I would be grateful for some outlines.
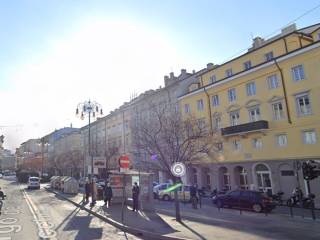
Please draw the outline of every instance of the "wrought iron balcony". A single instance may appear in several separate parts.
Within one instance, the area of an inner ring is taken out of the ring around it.
[[[251,132],[255,132],[265,130],[269,128],[268,123],[268,121],[264,120],[260,120],[258,121],[252,122],[223,128],[222,127],[221,132],[222,136],[237,135],[239,135]]]

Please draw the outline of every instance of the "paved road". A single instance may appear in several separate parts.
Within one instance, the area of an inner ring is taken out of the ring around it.
[[[3,206],[2,213],[0,217],[0,240],[8,240],[15,239],[20,240],[25,239],[29,240],[38,239],[62,239],[66,240],[70,239],[83,240],[106,239],[114,239],[118,240],[129,239],[131,240],[139,238],[123,232],[80,209],[62,199],[58,199],[54,194],[48,193],[45,189],[35,190],[30,190],[26,189],[26,185],[18,185],[15,181],[0,179],[0,185],[7,196]]]
[[[292,218],[288,216],[277,214],[268,214],[267,216],[249,211],[243,211],[241,215],[239,210],[231,209],[222,209],[219,212],[216,207],[210,206],[204,206],[200,209],[192,209],[189,203],[187,205],[181,204],[180,206],[182,218],[188,229],[198,236],[198,239],[212,239],[265,240],[275,239],[284,240],[300,240],[304,239],[313,240],[320,240],[320,220],[314,221],[311,219],[304,219],[300,217]],[[156,210],[160,213],[173,217],[175,214],[174,205],[172,202],[156,201]]]

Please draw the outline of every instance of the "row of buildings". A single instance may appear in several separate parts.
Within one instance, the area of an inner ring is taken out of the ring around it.
[[[185,116],[191,114],[208,125],[211,131],[218,132],[220,137],[219,153],[213,158],[204,158],[188,167],[184,181],[190,184],[196,183],[201,187],[234,189],[239,188],[245,189],[252,188],[275,193],[281,190],[288,196],[294,187],[299,186],[307,193],[306,183],[303,178],[301,167],[303,160],[320,160],[319,140],[320,128],[320,110],[318,106],[320,100],[320,23],[297,30],[294,24],[282,29],[281,33],[269,39],[255,38],[252,45],[247,52],[220,65],[208,63],[206,68],[189,73],[183,68],[177,77],[172,73],[164,78],[164,86],[154,90],[149,90],[119,107],[105,116],[94,121],[91,126],[91,151],[95,164],[95,173],[104,176],[106,169],[118,169],[118,157],[124,154],[129,156],[133,168],[146,171],[154,171],[156,180],[167,181],[167,176],[157,169],[157,163],[146,153],[135,148],[130,127],[138,117],[148,117],[151,102],[155,105],[169,104],[177,109]],[[47,166],[53,169],[59,169],[59,165],[64,166],[63,170],[80,174],[90,172],[90,164],[88,138],[88,125],[80,129],[66,128],[55,131],[38,140],[38,154],[45,155]],[[17,151],[17,161],[24,159],[29,151],[25,142]],[[320,179],[311,181],[311,190],[316,193],[320,193]]]
[[[8,171],[12,170],[11,171],[15,170],[16,166],[15,158],[14,154],[12,154],[10,150],[4,148],[3,145],[4,141],[4,137],[2,134],[0,137],[0,171],[2,172],[6,170]]]

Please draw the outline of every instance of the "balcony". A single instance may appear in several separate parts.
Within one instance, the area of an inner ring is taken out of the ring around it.
[[[242,124],[234,126],[226,127],[227,128],[222,128],[221,131],[222,136],[240,135],[252,132],[257,132],[265,130],[269,128],[268,123],[268,121],[263,120],[259,120],[261,121],[258,121]]]

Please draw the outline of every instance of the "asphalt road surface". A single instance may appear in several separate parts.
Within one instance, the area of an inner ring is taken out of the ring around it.
[[[21,185],[12,179],[0,179],[0,186],[7,196],[3,202],[2,213],[0,217],[0,240],[30,240],[37,239],[68,240],[70,239],[83,240],[106,239],[125,240],[140,239],[116,228],[89,214],[89,213],[76,207],[70,203],[62,199],[58,199],[54,194],[48,192],[42,188],[39,190],[28,190],[26,185]]]

